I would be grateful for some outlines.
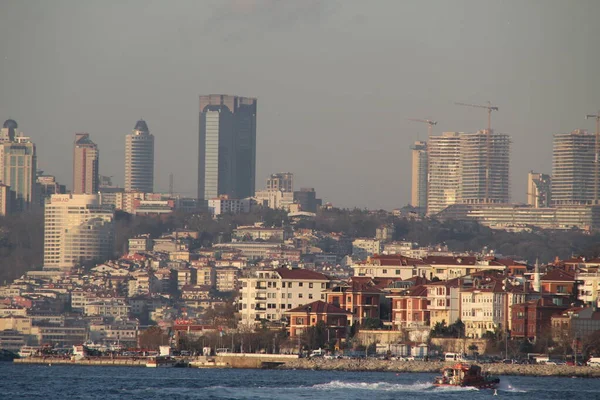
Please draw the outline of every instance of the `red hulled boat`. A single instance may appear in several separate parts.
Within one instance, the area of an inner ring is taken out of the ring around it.
[[[495,389],[500,381],[498,377],[492,376],[487,373],[482,373],[480,366],[472,364],[458,363],[452,366],[444,367],[441,371],[443,376],[436,377],[434,381],[435,386],[469,387],[474,387],[480,389]]]

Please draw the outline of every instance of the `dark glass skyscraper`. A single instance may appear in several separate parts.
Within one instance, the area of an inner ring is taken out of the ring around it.
[[[199,139],[198,190],[198,198],[203,201],[222,195],[228,195],[232,198],[246,198],[255,194],[256,140],[256,124],[257,100],[252,98],[224,95],[207,95],[200,98]]]

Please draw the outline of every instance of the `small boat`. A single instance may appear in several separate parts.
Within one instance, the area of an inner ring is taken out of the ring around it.
[[[482,373],[480,366],[474,364],[458,363],[452,366],[445,367],[441,370],[442,376],[436,377],[434,381],[434,385],[440,387],[446,386],[459,387],[474,387],[478,389],[495,389],[498,385],[500,381],[499,377],[492,376],[487,373]]]
[[[156,368],[175,367],[178,361],[170,357],[165,357],[159,356],[157,357],[151,357],[147,360],[146,365],[146,367],[152,368]]]

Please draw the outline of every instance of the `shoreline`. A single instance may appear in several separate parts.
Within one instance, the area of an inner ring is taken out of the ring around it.
[[[339,359],[329,360],[320,358],[314,359],[299,358],[276,363],[271,369],[286,370],[299,370],[361,372],[425,373],[439,373],[442,368],[449,363],[430,361],[391,361],[372,359]],[[566,377],[600,378],[600,368],[584,366],[550,365],[491,364],[479,364],[485,372],[495,375],[513,376]],[[130,367],[146,367],[146,359],[100,359],[74,360],[59,358],[34,358],[15,359],[12,363],[23,365],[53,365]],[[260,367],[260,362],[248,363],[248,358],[242,356],[238,357],[231,355],[227,357],[214,357],[201,368],[224,368],[220,365],[227,362],[227,368],[240,369],[265,369]],[[198,360],[187,360],[191,363]]]
[[[277,369],[291,370],[295,369],[302,370],[317,370],[357,372],[384,372],[407,373],[438,373],[446,365],[450,365],[452,363],[415,361],[394,361],[362,359],[347,360],[341,359],[334,360],[316,359],[300,359],[287,362]],[[600,368],[584,366],[552,365],[531,365],[509,364],[479,364],[483,370],[493,375],[515,376],[562,377],[575,377],[596,378],[600,377]]]

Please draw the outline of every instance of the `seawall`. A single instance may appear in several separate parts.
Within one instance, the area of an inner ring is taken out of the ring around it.
[[[337,359],[329,360],[320,358],[310,359],[303,358],[286,362],[280,369],[298,369],[352,371],[377,371],[402,373],[406,372],[425,373],[437,373],[445,365],[452,365],[440,362],[406,361],[392,361],[372,359]],[[600,377],[600,367],[557,365],[535,365],[503,364],[480,364],[483,370],[495,375],[553,376],[578,377]]]

